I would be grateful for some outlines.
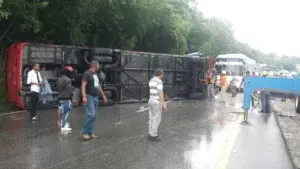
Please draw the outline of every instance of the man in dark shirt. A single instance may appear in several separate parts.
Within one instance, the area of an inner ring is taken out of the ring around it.
[[[240,89],[241,88],[244,82],[244,76],[243,77],[240,85]],[[250,71],[246,71],[246,75],[245,76],[250,76]]]
[[[74,88],[72,87],[71,78],[71,73],[73,72],[73,68],[71,66],[67,66],[62,70],[61,75],[58,79],[57,84],[59,95],[58,94],[59,108],[57,113],[57,117],[58,127],[61,128],[61,131],[70,131],[72,130],[67,122],[67,119],[72,109],[72,105],[73,95]]]
[[[104,103],[106,103],[107,99],[104,93],[100,84],[99,83],[99,78],[97,74],[95,73],[99,70],[100,66],[97,61],[91,61],[90,68],[90,69],[86,71],[83,75],[82,80],[82,87],[81,85],[82,93],[82,101],[85,107],[85,113],[86,113],[84,126],[82,130],[82,138],[85,140],[97,138],[97,137],[94,133],[94,123],[96,118],[96,114],[98,107],[98,101],[99,103],[98,96],[101,94]]]
[[[260,92],[261,100],[262,108],[260,112],[263,113],[270,113],[271,111],[270,96],[270,92],[266,91],[262,91]],[[268,77],[268,72],[266,72],[264,71],[262,75],[262,77]]]

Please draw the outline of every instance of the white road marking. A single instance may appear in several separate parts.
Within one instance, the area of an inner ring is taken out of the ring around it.
[[[19,113],[26,112],[26,110],[20,110],[22,111],[17,111],[13,112],[5,113],[0,114],[0,116],[12,115],[15,114]]]

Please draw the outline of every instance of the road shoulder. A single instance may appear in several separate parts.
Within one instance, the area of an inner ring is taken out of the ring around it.
[[[274,107],[273,109],[276,115],[276,119],[281,132],[282,136],[287,147],[287,150],[292,160],[294,167],[298,169],[300,168],[300,136],[299,132],[300,124],[300,115],[295,113],[294,105],[294,101],[292,100],[288,100],[285,102],[283,102],[278,99],[274,100]]]
[[[258,169],[262,168],[275,169],[293,169],[290,158],[285,150],[287,146],[285,146],[275,119],[274,114],[267,115],[258,113],[257,111],[249,113],[248,121],[251,124],[247,125],[241,125],[241,129],[236,139],[235,144],[232,150],[226,169],[254,169],[252,168]]]

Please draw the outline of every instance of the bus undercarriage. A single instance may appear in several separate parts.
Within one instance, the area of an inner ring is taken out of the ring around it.
[[[212,58],[208,57],[195,57],[154,53],[128,51],[103,48],[95,48],[72,46],[51,45],[24,43],[11,45],[7,50],[7,54],[5,58],[5,64],[4,69],[6,80],[8,102],[16,104],[19,109],[27,109],[30,101],[29,92],[29,87],[26,83],[27,75],[31,68],[33,63],[40,63],[42,77],[46,77],[51,87],[53,100],[39,103],[43,107],[53,107],[56,103],[58,93],[56,83],[60,70],[67,65],[71,65],[75,71],[75,77],[72,81],[72,85],[76,88],[74,94],[76,97],[76,105],[81,105],[81,93],[80,89],[82,75],[89,67],[90,60],[97,60],[101,66],[101,77],[106,77],[102,79],[103,88],[108,99],[108,103],[104,104],[100,102],[101,105],[110,105],[114,103],[123,103],[142,102],[148,100],[148,82],[156,68],[162,68],[164,71],[164,91],[167,99],[184,98],[200,99],[205,97],[205,83],[202,82],[208,69],[211,68],[210,63]]]

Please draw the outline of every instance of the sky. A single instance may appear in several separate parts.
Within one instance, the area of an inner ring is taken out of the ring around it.
[[[213,16],[230,21],[233,25],[234,34],[237,40],[247,43],[254,48],[259,49],[264,52],[269,53],[273,52],[282,55],[296,55],[300,56],[300,24],[299,20],[300,12],[299,8],[300,4],[300,0],[194,0],[198,2],[198,9],[202,11],[205,17],[209,17]]]

